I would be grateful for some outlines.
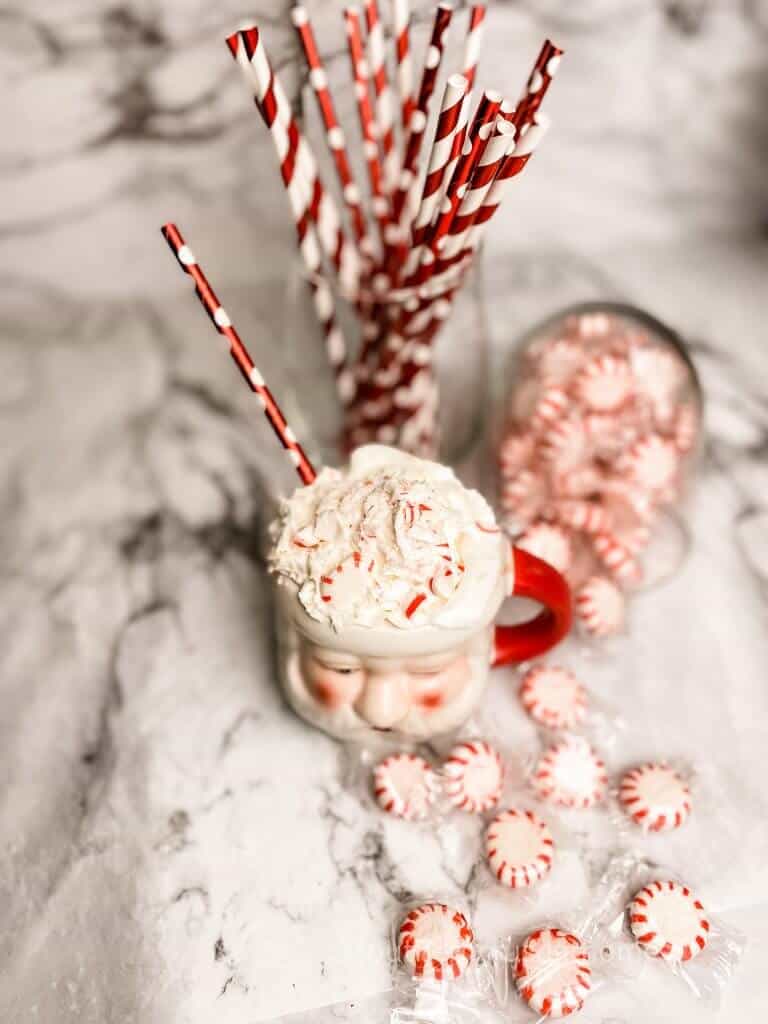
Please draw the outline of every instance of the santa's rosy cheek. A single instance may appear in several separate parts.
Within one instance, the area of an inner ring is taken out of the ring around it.
[[[431,711],[441,707],[444,702],[444,697],[442,693],[436,692],[419,695],[416,699],[416,703],[425,710]]]
[[[334,708],[339,706],[342,702],[342,696],[339,692],[329,681],[322,679],[312,679],[310,684],[312,693],[316,700],[320,703],[329,708]]]

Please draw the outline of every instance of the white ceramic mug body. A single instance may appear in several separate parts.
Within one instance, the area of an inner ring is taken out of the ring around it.
[[[306,616],[290,586],[276,585],[279,677],[286,699],[295,712],[312,725],[340,739],[361,741],[383,732],[392,732],[418,741],[449,732],[468,720],[486,690],[494,648],[494,617],[505,595],[502,585],[490,621],[471,630],[425,629],[402,631],[390,625],[375,629],[356,627],[336,632]]]

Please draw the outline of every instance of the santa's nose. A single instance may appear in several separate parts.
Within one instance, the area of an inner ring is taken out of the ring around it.
[[[365,686],[355,706],[359,715],[372,726],[379,728],[390,728],[404,718],[410,707],[410,701],[407,674],[399,672],[370,673]]]

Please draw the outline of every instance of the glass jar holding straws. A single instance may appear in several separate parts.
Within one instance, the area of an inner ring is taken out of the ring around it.
[[[358,122],[369,203],[362,204],[363,190],[355,178],[352,146],[346,141],[308,15],[301,6],[293,8],[292,17],[306,61],[337,188],[333,193],[322,180],[318,159],[273,70],[257,28],[243,30],[228,38],[231,53],[243,70],[276,149],[302,256],[302,273],[289,281],[283,330],[294,394],[288,398],[294,419],[305,421],[307,436],[317,437],[324,462],[340,461],[353,447],[373,442],[395,445],[421,456],[458,460],[475,439],[486,403],[486,344],[477,256],[485,226],[497,209],[509,180],[522,171],[547,128],[538,108],[558,67],[561,51],[547,40],[516,105],[491,90],[483,92],[472,112],[471,95],[486,9],[478,3],[470,11],[460,74],[450,74],[429,119],[453,11],[446,3],[437,5],[418,83],[411,76],[408,10],[404,0],[394,5],[393,46],[388,50],[376,0],[367,0],[363,19],[354,7],[343,11]],[[334,376],[337,398],[322,375]],[[321,348],[331,374],[319,361]]]
[[[678,509],[692,474],[701,443],[702,395],[697,373],[679,336],[651,315],[623,303],[590,302],[564,309],[531,329],[517,346],[499,403],[499,421],[494,442],[501,518],[516,544],[546,560],[566,575],[573,589],[577,614],[586,633],[603,637],[623,627],[625,594],[663,582],[679,567],[689,548],[689,534]]]

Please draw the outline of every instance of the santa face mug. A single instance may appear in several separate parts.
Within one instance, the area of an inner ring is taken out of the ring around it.
[[[490,666],[531,658],[555,645],[570,628],[571,612],[568,585],[553,568],[526,552],[514,548],[496,524],[492,510],[478,492],[466,489],[447,467],[373,444],[353,451],[347,470],[323,469],[312,484],[301,488],[283,502],[273,528],[268,564],[276,582],[280,681],[291,707],[304,719],[339,739],[364,741],[372,732],[391,731],[413,739],[423,739],[455,729],[471,715],[487,686]],[[502,603],[512,595],[536,601],[545,607],[533,620],[510,626],[493,624]]]

